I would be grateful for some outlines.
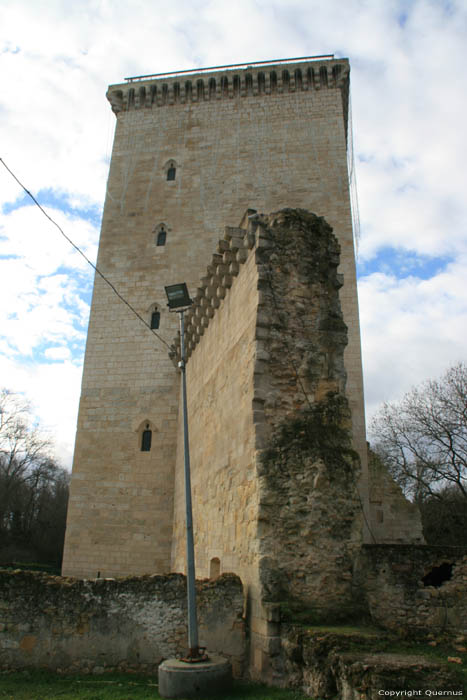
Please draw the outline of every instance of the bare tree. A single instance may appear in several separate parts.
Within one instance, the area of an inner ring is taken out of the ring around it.
[[[57,464],[53,457],[51,440],[42,433],[37,423],[32,421],[29,404],[19,395],[4,389],[0,391],[0,536],[4,559],[6,551],[27,550],[39,560],[42,554],[57,562],[61,557],[68,490],[68,473]]]
[[[436,497],[427,496],[420,505],[424,536],[427,544],[442,545],[467,546],[467,501],[455,487],[448,487],[440,491]]]
[[[428,496],[432,499],[443,499],[443,493],[457,493],[460,498],[467,500],[467,366],[462,362],[450,368],[439,380],[430,380],[408,392],[400,402],[383,405],[373,420],[371,427],[372,448],[381,459],[408,496],[421,504]]]

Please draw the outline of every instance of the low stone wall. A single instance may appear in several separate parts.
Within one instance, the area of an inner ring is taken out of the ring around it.
[[[445,632],[454,634],[467,632],[467,552],[465,548],[418,545],[363,545],[357,575],[358,586],[365,596],[369,612],[373,621],[384,628],[411,635]]]
[[[0,668],[44,667],[55,671],[100,673],[110,670],[131,670],[155,674],[161,660],[185,654],[187,649],[186,615],[186,580],[182,574],[160,575],[114,579],[85,580],[53,576],[27,571],[0,571]],[[214,581],[197,581],[198,614],[200,645],[205,645],[211,653],[221,654],[231,659],[235,676],[240,676],[243,670],[245,647],[242,582],[234,574],[225,574]]]

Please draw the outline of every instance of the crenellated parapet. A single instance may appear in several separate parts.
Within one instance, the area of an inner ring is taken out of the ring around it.
[[[211,262],[207,267],[206,274],[201,278],[200,283],[193,298],[193,304],[185,314],[185,342],[187,359],[191,355],[232,285],[234,278],[240,273],[240,268],[247,259],[250,251],[261,244],[257,221],[253,219],[256,212],[248,209],[239,227],[225,227],[224,237],[219,240],[216,251],[212,256]],[[169,354],[175,365],[180,361],[180,334],[179,331]],[[252,215],[252,219],[248,219],[248,215]]]
[[[349,64],[347,59],[328,59],[305,62],[285,62],[238,69],[214,70],[210,72],[186,72],[182,75],[173,74],[167,77],[131,79],[126,83],[109,86],[107,97],[115,114],[135,109],[152,109],[179,104],[190,104],[216,100],[243,98],[266,95],[285,95],[305,91],[318,91],[324,89],[341,89],[345,115],[347,111],[349,76]]]

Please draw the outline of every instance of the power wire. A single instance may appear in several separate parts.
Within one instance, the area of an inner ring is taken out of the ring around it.
[[[7,165],[1,157],[0,160],[1,163],[29,197],[30,197],[43,214],[49,219],[52,224],[56,226],[62,235],[70,244],[85,260],[106,283],[116,295],[152,333],[156,337],[170,350],[169,344],[158,334],[151,327],[147,322],[123,296],[118,291],[115,287],[99,269],[87,257],[75,243],[68,237],[60,226],[44,209],[32,194],[20,181]]]
[[[353,132],[352,109],[351,97],[349,93],[348,118],[348,141],[347,158],[348,166],[349,188],[351,204],[351,210],[352,224],[356,257],[358,261],[361,231],[360,224],[358,193],[356,178],[355,156]]]
[[[378,543],[374,534],[371,528],[365,512],[364,506],[359,493],[358,488],[356,490],[359,504],[362,512],[365,523],[370,534],[373,540],[374,545],[375,544],[379,544]]]

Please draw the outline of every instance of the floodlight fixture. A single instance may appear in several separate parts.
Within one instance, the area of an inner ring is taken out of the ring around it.
[[[177,310],[188,307],[193,303],[190,297],[186,283],[182,283],[166,286],[165,289],[168,301],[169,310]]]

